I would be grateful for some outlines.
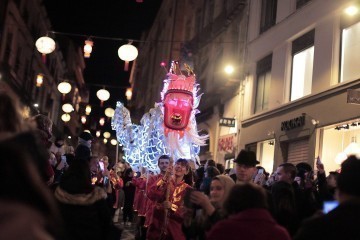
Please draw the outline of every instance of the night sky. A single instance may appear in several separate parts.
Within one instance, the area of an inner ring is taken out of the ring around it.
[[[85,59],[86,67],[84,74],[85,82],[92,84],[101,84],[115,86],[129,86],[129,72],[124,72],[124,65],[123,61],[119,59],[117,52],[119,47],[127,42],[127,40],[109,40],[95,38],[102,37],[122,39],[140,39],[142,32],[148,30],[152,24],[162,1],[160,0],[145,0],[141,3],[137,3],[136,0],[92,0],[88,1],[78,0],[63,0],[59,1],[51,0],[44,0],[43,2],[47,10],[52,26],[51,30],[56,32],[77,34],[89,36],[95,36],[91,39],[94,41],[93,51],[89,59]],[[110,106],[114,108],[117,100],[125,102],[125,89],[117,88],[108,89],[111,95],[109,100],[103,104],[105,107]],[[100,102],[96,96],[96,91],[101,87],[88,86],[90,93],[90,104],[99,106]],[[87,37],[73,36],[58,33],[60,34],[55,34],[55,40],[57,35],[61,35],[69,37],[78,45],[82,48]]]

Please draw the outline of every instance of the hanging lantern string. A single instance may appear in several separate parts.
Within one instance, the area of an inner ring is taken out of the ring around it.
[[[147,41],[139,40],[130,39],[122,38],[106,37],[102,36],[88,35],[82,34],[70,33],[62,32],[52,31],[48,31],[48,32],[59,35],[64,35],[76,37],[82,37],[94,39],[112,40],[115,41],[127,41],[131,43],[134,42],[145,42]]]
[[[95,39],[99,39],[117,41],[127,41],[131,44],[132,42],[141,43],[157,42],[158,43],[184,43],[184,40],[141,40],[125,38],[121,38],[109,37],[93,35],[80,34],[63,32],[52,31],[48,31],[48,33],[51,33],[57,35],[61,35],[77,37],[81,37]],[[239,43],[242,41],[217,41],[212,43],[216,44],[228,44]],[[202,41],[197,42],[200,43],[202,43]]]

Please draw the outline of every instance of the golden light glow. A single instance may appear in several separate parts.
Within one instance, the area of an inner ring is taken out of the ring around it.
[[[227,65],[224,69],[225,73],[229,75],[231,75],[234,71],[234,67],[230,65]]]
[[[66,122],[70,121],[71,117],[69,114],[66,113],[62,115],[61,118],[64,122]]]
[[[43,79],[44,75],[42,74],[38,74],[36,80],[36,87],[41,87],[43,83]]]
[[[105,123],[105,118],[100,118],[99,122],[100,126],[103,126]]]
[[[91,54],[93,45],[93,41],[89,40],[87,40],[85,41],[84,50],[84,56],[85,58],[89,58]]]
[[[131,88],[127,88],[125,95],[127,100],[130,101],[132,97],[132,89]]]
[[[117,146],[117,140],[115,139],[111,139],[110,143],[115,146],[116,144]]]
[[[97,131],[96,132],[96,136],[99,137],[100,137],[101,133],[101,131],[99,130]]]
[[[103,141],[105,145],[108,141],[109,140],[104,138]]]
[[[359,8],[355,6],[350,6],[348,7],[343,11],[347,14],[347,15],[352,16],[356,15],[359,11]]]
[[[86,117],[87,116],[82,116],[81,119],[82,124],[85,124],[87,120]]]
[[[109,132],[104,132],[103,134],[104,138],[108,139],[109,137],[110,139],[111,135]]]
[[[110,118],[112,118],[114,116],[115,110],[112,108],[106,108],[105,111],[105,115]]]
[[[86,115],[90,115],[91,111],[92,110],[90,105],[87,105],[85,109],[85,113]]]

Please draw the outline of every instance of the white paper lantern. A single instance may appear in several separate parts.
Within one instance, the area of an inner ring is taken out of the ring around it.
[[[130,61],[132,61],[136,59],[138,55],[138,51],[136,47],[130,44],[124,44],[126,45],[122,45],[118,50],[118,55],[121,60],[125,61],[124,71],[128,71],[128,66]]]
[[[112,118],[114,116],[115,110],[112,108],[106,108],[105,111],[105,115],[110,118]]]
[[[132,61],[136,59],[138,55],[138,51],[136,47],[130,44],[124,44],[126,45],[122,45],[118,50],[118,55],[121,60],[126,61]]]
[[[70,121],[71,117],[68,113],[66,113],[62,115],[61,118],[64,122],[66,122]]]
[[[67,103],[62,106],[62,110],[66,113],[70,113],[70,112],[74,111],[74,109],[72,105],[68,103]]]
[[[103,134],[104,138],[108,139],[108,138],[112,137],[111,136],[110,132],[104,132]]]
[[[108,91],[105,89],[102,89],[98,90],[96,94],[97,96],[101,101],[101,106],[103,106],[103,102],[108,100],[110,98],[110,94],[109,91]]]
[[[85,58],[89,58],[91,54],[93,45],[93,41],[89,40],[87,40],[85,41],[84,50],[84,56]]]
[[[38,51],[43,54],[47,54],[51,53],[55,50],[55,46],[56,46],[55,42],[52,38],[45,36],[44,37],[40,37],[36,42],[35,45]]]
[[[70,83],[66,82],[61,82],[60,84],[59,82],[58,88],[59,92],[63,94],[64,95],[70,92],[72,88]]]
[[[117,140],[115,139],[111,139],[110,143],[115,146],[116,144],[117,146]]]
[[[85,113],[86,115],[90,115],[92,108],[91,110],[91,105],[87,105],[85,109]]]

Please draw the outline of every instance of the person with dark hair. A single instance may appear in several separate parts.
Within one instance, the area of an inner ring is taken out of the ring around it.
[[[219,171],[221,175],[225,173],[225,169],[224,165],[220,163],[216,163],[216,167]]]
[[[345,240],[360,239],[360,233],[359,229],[360,223],[360,180],[359,176],[360,170],[360,157],[352,155],[348,157],[341,165],[341,171],[338,177],[336,194],[339,205],[335,209],[324,215],[305,220],[293,240],[315,240],[322,239],[331,240],[340,239]]]
[[[297,168],[293,164],[289,163],[280,164],[276,171],[275,182],[271,187],[272,201],[273,204],[272,209],[273,215],[279,224],[285,227],[289,232],[291,236],[296,232],[298,228],[301,221],[315,213],[317,207],[316,203],[314,199],[310,197],[309,193],[302,189],[295,180],[295,178],[297,175]],[[308,166],[305,163],[304,166]]]
[[[105,191],[100,187],[92,185],[91,174],[88,161],[74,161],[63,175],[59,184],[55,191],[55,196],[59,203],[62,215],[65,222],[65,228],[68,239],[119,239],[121,234],[120,230],[115,227],[112,222],[111,214],[106,201],[107,195]]]
[[[188,175],[192,176],[188,162],[186,159],[178,159],[173,167],[171,164],[164,176],[152,185],[149,188],[147,192],[149,199],[155,202],[153,214],[147,233],[147,239],[165,239],[184,240],[185,238],[181,228],[183,220],[184,209],[183,206],[183,200],[187,189],[191,188],[192,180],[187,178]],[[171,175],[172,171],[174,175]]]
[[[200,190],[201,183],[203,182],[205,174],[204,173],[204,167],[203,166],[199,167],[199,168],[195,170],[195,180],[194,187],[196,190]]]
[[[91,150],[91,146],[93,138],[93,137],[90,132],[87,131],[83,131],[79,136],[78,141],[78,145],[75,150],[75,156],[76,160],[81,160],[90,161],[90,159],[92,155]]]
[[[216,167],[216,164],[214,160],[212,159],[208,159],[210,160],[207,160],[204,166],[204,170],[205,172],[207,168],[210,167]]]
[[[161,155],[158,159],[158,167],[160,171],[160,173],[156,175],[148,175],[147,181],[145,189],[145,192],[147,196],[149,195],[150,187],[165,176],[166,172],[169,167],[170,163],[170,156],[166,155]],[[140,237],[142,239],[146,239],[147,234],[147,230],[150,224],[152,219],[153,213],[156,203],[156,202],[151,200],[148,196],[145,200],[146,200],[144,204],[146,204],[145,217],[143,227],[139,227],[141,228]]]
[[[285,228],[284,228],[277,224],[270,214],[267,209],[267,202],[265,190],[259,186],[249,183],[234,185],[225,203],[225,209],[229,216],[227,219],[220,221],[213,226],[208,235],[208,240],[212,240],[225,239],[230,240],[234,239],[254,240],[252,239],[261,240],[273,239],[280,240],[290,240],[290,237]]]
[[[135,191],[135,187],[132,181],[133,177],[133,171],[131,168],[127,168],[129,169],[126,169],[123,175],[123,182],[124,184],[123,189],[125,196],[125,198],[123,210],[123,220],[124,226],[131,226],[133,221],[133,207]]]
[[[337,185],[337,179],[339,174],[338,172],[330,171],[328,176],[326,178],[324,165],[320,162],[316,164],[317,170],[318,168],[317,175],[317,183],[319,194],[319,200],[323,205],[324,201],[331,201],[335,200],[335,192]]]
[[[294,180],[297,173],[297,169],[293,164],[289,163],[284,163],[279,165],[276,171],[275,178],[275,182],[271,188],[272,204],[273,202],[272,211],[273,215],[279,224],[285,227],[291,235],[295,233],[298,227],[301,220],[300,218],[299,207],[302,200],[302,193],[297,184]]]
[[[234,164],[236,164],[235,169],[235,174],[231,174],[230,177],[237,183],[252,182],[255,174],[257,172],[256,165],[260,163],[256,159],[256,155],[253,151],[241,150],[237,157],[234,161]]]
[[[201,183],[200,187],[200,191],[204,192],[207,195],[211,194],[210,193],[210,185],[212,180],[215,176],[220,175],[220,174],[219,170],[216,167],[210,166],[205,170],[205,176],[202,183]]]

